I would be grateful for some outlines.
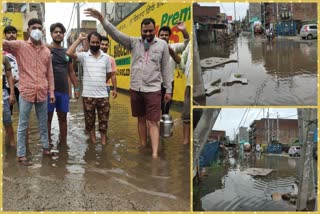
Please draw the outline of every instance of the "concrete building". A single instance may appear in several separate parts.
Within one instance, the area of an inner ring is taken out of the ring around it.
[[[240,127],[239,129],[238,138],[239,142],[242,141],[250,142],[249,141],[249,132],[247,127]]]
[[[211,24],[220,23],[226,19],[226,15],[220,13],[220,7],[216,6],[201,6],[197,3],[194,3],[193,6],[193,21],[196,23]],[[224,18],[224,20],[221,19]]]
[[[101,11],[103,16],[108,20],[115,26],[120,23],[122,19],[128,16],[133,12],[145,4],[146,3],[117,3],[109,2],[107,3],[101,3]],[[97,28],[97,32],[101,34],[106,36],[106,33],[102,27],[103,26],[99,23]]]
[[[4,27],[8,25],[13,25],[17,28],[18,32],[18,39],[25,40],[29,39],[29,35],[27,31],[28,25],[27,26],[28,21],[32,18],[39,18],[44,24],[45,26],[45,3],[4,3],[2,4],[3,10],[3,18],[2,22]],[[44,35],[43,39],[45,42],[45,32]]]
[[[282,144],[291,144],[297,140],[298,140],[298,119],[274,119],[269,118],[269,122],[267,118],[261,118],[263,119],[253,121],[250,126],[249,135],[249,140],[250,144],[254,146],[257,144],[261,145],[265,145],[272,141],[277,141]]]
[[[261,11],[261,3],[249,3],[248,15],[249,17],[248,16],[249,21],[252,19],[256,18],[256,19],[261,21],[262,20]]]
[[[226,139],[226,132],[223,130],[212,130],[209,135],[208,140],[209,141],[225,141]]]
[[[80,26],[80,32],[84,32],[88,34],[92,32],[96,32],[97,31],[96,24],[97,22],[93,20],[82,20]],[[77,29],[78,28],[73,28],[68,32],[66,36],[67,40],[67,45],[68,47],[78,38]],[[87,40],[85,40],[82,45],[85,50],[88,50],[89,46]]]
[[[277,35],[286,35],[293,36],[299,33],[300,29],[301,29],[302,25],[312,23],[317,24],[317,3],[262,3],[263,24],[264,26],[272,28],[276,30]]]

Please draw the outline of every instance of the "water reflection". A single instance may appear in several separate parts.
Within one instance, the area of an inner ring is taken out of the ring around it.
[[[317,40],[305,42],[285,39],[277,39],[271,42],[262,37],[257,37],[253,38],[249,35],[244,34],[238,38],[236,45],[229,47],[229,50],[225,45],[215,44],[199,44],[200,54],[201,59],[212,57],[219,57],[237,59],[238,63],[230,63],[214,68],[204,70],[203,77],[205,84],[210,83],[217,79],[221,78],[223,82],[228,80],[230,76],[236,73],[240,73],[243,77],[248,79],[248,85],[235,84],[229,87],[221,86],[221,92],[206,98],[206,105],[316,105],[317,91]]]
[[[208,172],[208,176],[203,181],[200,186],[201,187],[193,186],[200,189],[195,193],[194,204],[194,210],[217,211],[294,211],[295,207],[284,201],[273,201],[271,197],[272,193],[277,192],[284,193],[293,192],[293,186],[298,179],[297,170],[297,163],[298,159],[276,156],[258,155],[258,153],[254,153],[244,154],[244,158],[235,159],[232,154],[233,152],[229,150],[229,154],[223,165],[213,165]],[[242,173],[246,168],[265,168],[273,169],[275,170],[266,176],[253,176]]]
[[[183,144],[181,114],[182,108],[174,105],[170,111],[175,121],[172,138],[161,139],[159,151],[159,159],[155,160],[151,158],[151,144],[146,150],[139,150],[138,136],[136,128],[136,119],[131,117],[129,97],[125,94],[118,94],[118,98],[111,101],[111,110],[107,137],[107,145],[103,146],[99,143],[95,145],[91,144],[89,139],[84,130],[84,118],[81,101],[72,100],[68,117],[68,141],[59,144],[59,153],[52,157],[42,157],[40,144],[33,142],[39,142],[39,135],[37,130],[36,119],[31,113],[30,138],[29,149],[35,165],[29,168],[19,166],[15,158],[15,151],[11,149],[6,150],[4,162],[4,175],[7,179],[6,190],[3,195],[5,210],[36,210],[37,204],[34,200],[40,195],[42,188],[48,189],[52,188],[57,190],[55,194],[49,194],[51,199],[47,203],[47,210],[169,210],[190,210],[190,147]],[[20,198],[13,195],[25,194],[23,186],[28,185],[23,177],[29,177],[37,187],[31,186],[28,191],[29,197],[24,199],[24,204],[14,203]],[[70,202],[68,207],[61,200],[59,208],[52,205],[64,195],[67,190],[72,197],[78,199]],[[58,141],[58,125],[56,116],[54,116],[52,128],[53,141]],[[88,204],[88,199],[83,195],[92,195],[92,197],[106,197],[97,201],[95,208]],[[119,203],[111,206],[109,202],[105,203],[108,197],[119,197]],[[17,178],[18,188],[13,187],[17,185],[11,182],[13,178]]]

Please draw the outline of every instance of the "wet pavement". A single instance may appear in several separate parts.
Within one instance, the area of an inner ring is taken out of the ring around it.
[[[243,32],[235,43],[219,44],[214,43],[208,44],[199,44],[200,56],[201,59],[212,57],[230,58],[238,60],[238,62],[226,64],[215,68],[203,69],[203,76],[204,84],[210,83],[220,78],[224,82],[228,80],[230,76],[241,73],[241,77],[248,79],[248,85],[234,84],[231,86],[221,86],[221,92],[207,97],[205,101],[199,101],[201,105],[275,105],[279,106],[300,105],[317,105],[317,40],[302,40],[295,37],[280,37],[271,42],[267,41],[263,36],[257,36],[253,38],[251,34]]]
[[[295,211],[296,207],[285,200],[273,201],[270,194],[277,192],[284,194],[285,193],[293,192],[294,190],[292,185],[298,181],[299,158],[278,156],[279,155],[266,155],[258,153],[246,153],[242,159],[235,155],[232,150],[229,150],[228,156],[222,164],[214,164],[207,169],[208,176],[204,177],[200,185],[195,183],[193,188],[194,196],[193,209],[197,211],[278,211]],[[276,170],[265,176],[253,176],[242,173],[246,168],[267,168]],[[318,168],[314,164],[315,169]]]
[[[51,157],[42,157],[37,121],[33,112],[31,119],[29,149],[34,165],[30,167],[19,166],[15,156],[15,148],[6,149],[3,161],[3,210],[8,211],[133,211],[172,211],[185,211],[190,210],[190,147],[183,145],[182,135],[181,106],[174,106],[170,112],[174,119],[174,129],[172,138],[161,139],[159,158],[155,160],[151,158],[151,146],[143,150],[139,149],[136,121],[131,115],[129,96],[124,93],[118,93],[118,98],[111,101],[111,109],[107,138],[107,146],[102,146],[99,142],[99,135],[97,131],[98,144],[92,145],[84,130],[84,117],[81,100],[71,100],[70,112],[68,116],[68,138],[67,143],[61,143],[59,155]],[[53,141],[58,141],[58,122],[55,115],[52,126],[52,137]],[[15,112],[14,121],[15,127],[17,123],[17,112]]]

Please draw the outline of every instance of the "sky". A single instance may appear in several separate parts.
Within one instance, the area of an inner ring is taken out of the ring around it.
[[[233,139],[234,139],[235,130],[237,130],[239,126],[249,127],[253,120],[258,120],[262,118],[267,118],[267,114],[268,108],[248,108],[247,115],[241,120],[247,108],[223,108],[220,113],[213,128],[215,130],[226,130],[226,135]],[[297,119],[297,108],[269,108],[269,118],[277,118],[277,111],[279,114],[279,118],[292,119]],[[263,109],[264,109],[264,115],[263,113]]]
[[[45,19],[46,33],[46,37],[47,43],[51,43],[52,39],[50,35],[50,25],[54,23],[59,22],[63,24],[67,30],[68,26],[70,21],[70,29],[78,27],[77,26],[77,24],[76,9],[75,9],[71,19],[72,10],[74,3],[64,3],[58,2],[60,3],[45,3]],[[84,3],[80,3],[80,22],[81,24],[81,20],[97,20],[95,19],[90,17],[86,17],[83,12],[83,10],[87,8],[92,7],[96,9],[101,10],[101,3],[86,3],[82,2]]]
[[[220,11],[221,13],[225,13],[229,16],[232,16],[234,20],[234,3],[199,3],[201,7],[202,6],[218,6],[220,7]],[[246,11],[249,7],[249,3],[235,3],[236,13],[237,19],[238,21],[240,16],[241,21],[246,15]]]

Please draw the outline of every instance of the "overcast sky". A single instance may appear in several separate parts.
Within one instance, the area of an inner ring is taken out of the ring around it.
[[[213,128],[215,130],[225,130],[227,135],[232,139],[234,139],[234,132],[238,129],[239,125],[241,126],[248,127],[256,119],[258,120],[262,118],[267,118],[267,114],[268,108],[249,108],[245,116],[242,121],[242,118],[247,108],[223,108],[220,113]],[[297,108],[269,108],[269,118],[277,118],[277,111],[279,114],[279,118],[293,119],[297,119]]]
[[[76,9],[75,9],[71,19],[72,10],[74,3],[64,3],[58,2],[60,3],[45,3],[45,16],[46,34],[46,38],[48,43],[52,43],[52,39],[50,35],[50,25],[54,23],[58,22],[62,23],[65,27],[67,29],[70,21],[70,29],[78,27],[77,26],[77,24]],[[81,24],[81,20],[96,20],[96,19],[84,16],[83,10],[87,8],[92,7],[96,9],[101,10],[101,3],[86,3],[82,2],[84,3],[80,3],[80,22]]]
[[[249,3],[212,3],[198,3],[202,6],[218,6],[220,7],[220,11],[221,13],[225,13],[229,16],[232,16],[234,20],[234,7],[235,5],[237,20],[239,20],[239,16],[241,20],[246,16],[246,12],[249,7]]]

